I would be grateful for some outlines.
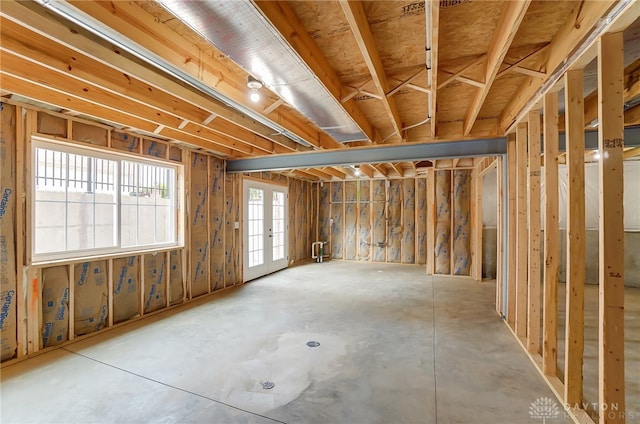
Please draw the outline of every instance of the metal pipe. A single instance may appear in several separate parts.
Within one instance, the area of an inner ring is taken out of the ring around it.
[[[432,34],[431,15],[429,9],[431,7],[430,2],[425,2],[425,15],[426,37],[426,46],[425,44],[426,57],[425,61],[427,73],[427,77],[428,87],[431,89],[428,94],[428,101],[427,105],[428,111],[426,121],[430,120],[432,115],[431,106],[432,99],[434,87],[431,87],[431,70],[432,54],[431,50],[432,44]]]

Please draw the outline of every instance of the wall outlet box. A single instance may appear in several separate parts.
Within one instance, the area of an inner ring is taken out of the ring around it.
[[[240,223],[237,221],[234,222],[234,227],[235,229],[239,229],[240,227]]]

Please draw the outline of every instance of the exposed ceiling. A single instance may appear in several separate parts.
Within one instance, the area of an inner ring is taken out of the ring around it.
[[[27,101],[170,140],[176,140],[231,159],[317,150],[409,143],[427,143],[502,137],[529,103],[586,37],[611,22],[605,18],[621,9],[628,26],[640,15],[639,5],[626,1],[524,1],[451,0],[436,2],[386,1],[207,1],[189,2],[165,0],[122,2],[71,1],[67,2],[0,2],[2,96]],[[640,124],[640,70],[639,23],[625,30],[626,125]],[[366,177],[415,175],[425,163],[408,161],[378,163],[359,166]],[[292,170],[292,175],[312,180],[353,177],[355,170],[349,165]],[[247,80],[250,75],[265,82],[258,103],[250,101]],[[587,73],[585,104],[598,100]],[[586,123],[593,122],[593,109],[585,108]]]

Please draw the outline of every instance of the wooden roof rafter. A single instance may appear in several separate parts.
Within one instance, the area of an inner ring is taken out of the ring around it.
[[[399,113],[394,97],[388,97],[385,95],[391,88],[387,78],[386,73],[372,34],[363,4],[360,0],[340,0],[340,4],[348,21],[359,48],[363,56],[375,85],[381,96],[381,100],[391,122],[394,132],[400,138],[402,134],[402,125]]]
[[[469,135],[500,68],[520,25],[532,0],[523,0],[521,1],[510,1],[505,3],[502,10],[501,15],[487,54],[487,60],[485,66],[485,70],[484,87],[478,89],[472,101],[468,107],[464,122],[463,133],[465,136]]]

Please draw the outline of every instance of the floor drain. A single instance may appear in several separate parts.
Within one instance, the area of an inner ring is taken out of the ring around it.
[[[310,341],[306,343],[307,346],[312,347],[316,347],[320,346],[320,343],[316,341]]]
[[[275,384],[273,382],[267,381],[268,382],[261,383],[263,389],[268,390],[274,388]]]

